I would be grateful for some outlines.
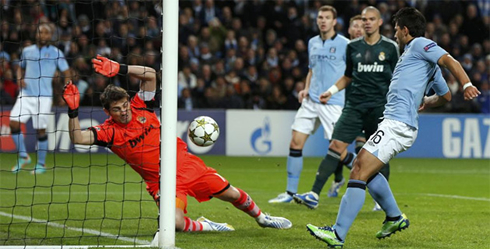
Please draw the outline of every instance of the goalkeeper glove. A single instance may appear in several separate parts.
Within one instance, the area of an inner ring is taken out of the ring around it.
[[[107,77],[113,77],[117,75],[120,71],[121,68],[121,74],[126,74],[127,72],[127,66],[125,65],[121,65],[117,62],[111,60],[105,57],[99,55],[98,54],[96,58],[92,59],[93,67],[97,73],[101,74]]]
[[[62,98],[67,104],[69,108],[68,111],[69,118],[76,118],[78,115],[78,111],[80,99],[80,94],[78,88],[70,81],[64,86]]]

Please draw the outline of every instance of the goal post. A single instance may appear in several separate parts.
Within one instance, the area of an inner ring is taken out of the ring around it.
[[[42,75],[31,80],[41,81],[49,78],[53,86],[53,106],[48,114],[47,149],[39,146],[39,134],[32,124],[32,118],[20,128],[25,141],[25,150],[32,161],[13,174],[12,168],[21,158],[11,135],[10,124],[11,111],[15,102],[0,105],[0,248],[38,248],[149,247],[158,228],[160,232],[158,248],[175,248],[175,168],[167,165],[176,165],[177,87],[178,16],[179,1],[99,1],[95,0],[63,1],[31,1],[6,1],[0,14],[0,30],[6,31],[8,37],[2,37],[0,45],[0,77],[16,84],[17,69],[24,61],[34,59],[22,57],[23,48],[36,44],[37,29],[41,23],[48,23],[54,35],[49,45],[63,52],[63,56],[49,59],[57,62],[66,58],[72,79],[82,93],[79,117],[82,129],[101,124],[107,117],[97,99],[107,84],[115,84],[125,88],[132,97],[136,93],[138,85],[128,77],[105,78],[92,72],[90,59],[98,53],[124,64],[138,64],[152,67],[158,71],[162,69],[162,93],[160,114],[162,123],[161,142],[168,145],[161,153],[161,163],[167,167],[161,167],[161,177],[161,208],[157,207],[153,199],[146,191],[146,184],[136,172],[121,159],[104,147],[73,145],[69,138],[67,108],[60,97],[66,77],[59,68],[53,76]],[[45,170],[42,174],[32,174],[41,150],[46,151]],[[40,52],[39,62],[48,55]],[[31,97],[39,100],[41,94]]]
[[[166,201],[160,202],[160,213],[159,217],[160,231],[158,244],[160,248],[173,248],[175,245],[175,217],[176,175],[176,153],[177,99],[177,87],[178,43],[178,1],[167,1],[163,0],[162,45],[162,100],[160,100],[162,113],[161,118],[161,149],[160,186],[161,198]]]

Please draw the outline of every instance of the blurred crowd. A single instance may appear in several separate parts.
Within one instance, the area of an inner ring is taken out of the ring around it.
[[[426,36],[435,41],[460,61],[473,82],[482,92],[481,96],[471,103],[463,100],[462,88],[450,74],[445,71],[445,77],[453,96],[453,101],[435,111],[461,113],[490,113],[490,94],[489,85],[490,63],[490,4],[484,0],[451,1],[447,0],[436,1],[420,0],[349,1],[319,0],[231,0],[227,1],[199,0],[180,1],[178,17],[179,26],[178,75],[178,107],[188,110],[206,108],[261,109],[284,109],[295,110],[299,107],[298,92],[304,88],[308,65],[307,43],[310,38],[318,34],[316,23],[317,8],[325,4],[333,5],[338,11],[336,31],[346,37],[350,18],[369,5],[375,6],[380,10],[384,23],[381,29],[382,34],[393,39],[394,31],[391,17],[399,9],[406,6],[416,7],[424,13],[428,22]],[[81,94],[81,105],[100,106],[99,95],[109,83],[120,85],[133,95],[139,88],[139,82],[136,78],[121,76],[109,79],[93,73],[90,60],[99,53],[121,63],[144,65],[159,70],[161,66],[162,20],[161,16],[162,10],[161,0],[145,1],[115,0],[25,0],[21,1],[0,0],[0,104],[13,104],[18,93],[16,70],[22,48],[35,43],[36,26],[41,22],[50,23],[54,32],[51,45],[57,46],[64,54],[71,68],[74,83],[79,87]],[[60,95],[64,81],[60,76],[54,78],[54,105],[63,105]]]

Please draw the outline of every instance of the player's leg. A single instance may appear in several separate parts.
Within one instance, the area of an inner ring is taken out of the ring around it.
[[[32,173],[35,174],[40,174],[45,172],[45,165],[46,157],[48,149],[48,138],[46,134],[46,129],[48,125],[51,109],[52,98],[44,97],[40,97],[36,104],[36,107],[39,112],[37,116],[33,117],[32,121],[33,123],[33,128],[37,130],[37,150],[38,148],[37,155],[37,162],[35,167]]]
[[[233,205],[238,209],[244,212],[255,219],[259,226],[263,227],[267,227],[281,229],[287,229],[291,227],[292,223],[288,219],[281,217],[275,217],[268,214],[263,213],[250,196],[244,191],[238,188],[231,186],[221,193],[214,195],[216,197],[224,201],[230,202]]]
[[[341,155],[344,154],[344,158],[347,146],[348,148],[348,144],[339,140],[335,139],[331,141],[329,147],[328,152],[326,156],[321,162],[319,166],[315,180],[311,190],[319,195],[330,175],[336,171],[341,174],[343,172],[337,169],[342,169],[342,159]],[[340,183],[343,179],[342,175],[340,180],[336,179],[334,181],[334,185],[335,182]],[[332,192],[331,194],[329,190],[329,196],[333,197]],[[335,190],[331,190],[337,193],[339,193]],[[341,129],[339,125],[339,132]],[[340,178],[337,175],[336,178]],[[337,186],[340,184],[336,184]]]
[[[293,200],[292,196],[297,193],[300,177],[303,167],[303,159],[302,152],[305,143],[309,135],[316,131],[320,124],[314,103],[310,99],[305,99],[297,113],[292,127],[292,138],[291,138],[289,155],[287,159],[287,181],[286,192],[280,194],[274,198],[269,200],[269,203],[289,203]]]
[[[45,129],[40,129],[38,130],[37,131],[37,139],[38,139],[37,143],[37,147],[38,151],[37,152],[37,162],[34,169],[31,173],[34,174],[41,174],[45,172],[45,164],[48,148],[48,138],[46,134]]]
[[[365,196],[366,182],[369,177],[379,171],[383,164],[380,160],[365,150],[361,150],[354,164],[347,187],[346,193],[343,195],[339,209],[336,222],[332,227],[327,226],[323,227],[319,227],[309,224],[306,226],[312,235],[333,247],[341,247],[345,240],[347,233],[356,217],[363,205],[365,200]]]
[[[366,142],[366,136],[364,132],[363,132],[356,137],[355,142],[355,152],[357,155],[362,148]]]
[[[398,208],[391,191],[387,182],[380,178],[378,172],[384,165],[387,162],[397,154],[404,151],[410,147],[415,140],[417,134],[416,130],[400,122],[389,120],[385,120],[380,125],[377,132],[373,135],[360,152],[354,164],[346,192],[342,199],[335,225],[331,228],[319,228],[311,225],[310,233],[313,229],[316,237],[325,237],[330,239],[324,241],[330,244],[339,243],[343,243],[348,231],[361,208],[365,199],[365,191],[368,180],[369,182],[370,191],[374,198],[389,209],[390,217],[388,214],[383,226],[376,236],[382,238],[389,236],[397,231],[400,231],[408,227],[409,223],[405,215],[401,215],[398,217],[391,217],[399,214]],[[385,202],[395,203],[394,207],[390,207]]]
[[[368,114],[365,120],[365,124],[364,137],[370,138],[377,130],[378,129],[378,125],[383,116],[384,106],[379,106],[381,107],[372,108]],[[388,182],[389,179],[389,161],[380,171],[381,175],[382,173]],[[374,201],[374,206],[371,211],[379,211],[383,210],[379,204],[376,200],[372,200]],[[359,137],[363,137],[361,134]]]
[[[359,115],[357,111],[346,108],[342,111],[342,107],[331,105],[321,105],[320,119],[325,131],[325,137],[328,139],[332,139],[326,156],[321,162],[318,169],[314,183],[310,192],[302,194],[298,194],[293,197],[296,202],[303,204],[312,209],[318,207],[319,195],[328,179],[337,169],[342,160],[341,156],[346,149],[349,143],[353,141],[358,132],[351,132],[355,130],[359,130],[362,124],[357,117]]]
[[[18,97],[10,113],[10,122],[9,124],[11,132],[11,135],[19,155],[17,163],[12,168],[12,173],[17,173],[25,166],[31,162],[31,160],[26,150],[24,136],[21,130],[21,125],[26,123],[30,117],[30,112],[32,108],[27,98],[22,98]]]

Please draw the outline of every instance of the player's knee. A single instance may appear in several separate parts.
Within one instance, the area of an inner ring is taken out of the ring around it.
[[[176,217],[175,224],[175,229],[177,232],[181,232],[184,231],[185,225],[185,220],[182,218],[180,218]]]
[[[9,127],[10,125],[11,134],[16,135],[14,134],[19,134],[21,132],[20,125],[16,125],[19,123],[15,122],[10,122],[10,123]]]
[[[184,231],[185,225],[185,220],[184,216],[178,215],[176,213],[175,220],[175,227],[176,231],[180,232]]]
[[[331,151],[336,152],[334,153],[341,154],[344,150],[345,152],[346,146],[342,146],[344,145],[340,142],[336,140],[332,140],[329,146],[328,150]]]
[[[352,169],[350,173],[350,179],[352,179],[359,180],[361,173],[361,172],[363,169],[363,163],[361,159],[360,161],[358,157],[354,162],[353,165]]]
[[[293,149],[298,150],[302,150],[307,138],[307,136],[303,135],[300,133],[293,133],[293,135],[290,144],[290,148]]]
[[[11,134],[13,135],[20,134],[21,131],[20,128],[12,128],[11,126]]]

